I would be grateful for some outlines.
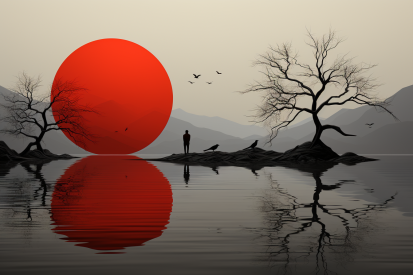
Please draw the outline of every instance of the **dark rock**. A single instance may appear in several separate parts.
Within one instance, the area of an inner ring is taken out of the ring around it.
[[[350,152],[348,152],[339,157],[334,159],[332,159],[332,161],[342,163],[349,165],[353,165],[361,162],[374,161],[378,159],[369,158],[357,155],[357,154]]]
[[[0,141],[0,160],[5,161],[20,161],[33,160],[37,159],[42,160],[64,159],[67,159],[76,158],[67,154],[57,155],[52,153],[48,150],[44,148],[43,152],[39,150],[32,150],[27,153],[24,155],[19,155],[16,151],[9,148],[7,144],[3,141]]]
[[[332,150],[332,149],[321,142],[317,144],[311,148],[311,142],[306,142],[294,148],[287,151],[276,159],[280,161],[284,160],[288,160],[292,161],[299,160],[299,158],[309,159],[310,158],[314,159],[329,160],[340,156]]]
[[[37,150],[32,150],[28,152],[28,153],[24,155],[25,158],[46,159],[69,159],[73,158],[73,157],[67,154],[57,155],[50,152],[49,150],[45,149],[42,151],[35,149]]]

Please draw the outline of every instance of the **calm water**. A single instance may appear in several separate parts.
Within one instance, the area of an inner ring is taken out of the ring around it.
[[[191,166],[136,160],[136,156],[90,156],[79,159],[17,165],[0,162],[0,274],[7,274],[412,274],[413,267],[413,156],[381,156],[379,161],[349,166],[344,165],[326,166],[267,167],[257,170],[235,167],[213,167]]]

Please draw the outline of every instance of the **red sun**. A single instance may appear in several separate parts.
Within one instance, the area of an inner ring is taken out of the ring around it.
[[[128,154],[136,152],[151,144],[163,130],[169,119],[172,108],[173,98],[172,86],[166,71],[158,59],[146,49],[135,43],[120,39],[101,39],[86,44],[77,49],[66,58],[56,73],[53,84],[66,81],[71,82],[75,81],[78,86],[85,88],[78,103],[84,106],[92,107],[98,114],[90,113],[84,113],[82,123],[96,138],[92,141],[87,141],[83,144],[65,132],[65,134],[69,139],[80,147],[90,152],[98,154]],[[55,95],[55,89],[52,89],[52,99]]]

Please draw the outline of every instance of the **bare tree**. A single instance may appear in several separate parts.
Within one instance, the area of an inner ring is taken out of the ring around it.
[[[361,105],[375,106],[380,111],[385,111],[397,119],[393,113],[388,109],[389,102],[378,98],[374,91],[379,85],[374,78],[365,75],[376,65],[361,64],[354,64],[353,58],[348,58],[347,55],[337,57],[334,61],[330,62],[331,51],[335,50],[344,40],[336,37],[335,31],[331,31],[318,39],[308,31],[309,42],[305,43],[312,49],[313,55],[312,65],[298,62],[298,54],[293,52],[291,44],[286,43],[269,48],[268,52],[260,56],[254,64],[263,67],[264,80],[256,82],[240,93],[263,92],[263,103],[257,108],[255,116],[256,122],[263,123],[271,129],[270,142],[277,136],[279,130],[287,127],[303,112],[311,115],[315,125],[316,131],[312,141],[312,146],[321,141],[320,137],[324,130],[333,129],[345,136],[355,136],[344,132],[336,125],[322,125],[319,118],[320,111],[328,106],[341,105],[352,102]]]
[[[19,155],[25,155],[34,145],[39,150],[43,152],[41,142],[46,133],[53,131],[62,131],[68,134],[77,142],[85,145],[85,140],[92,140],[96,137],[89,132],[84,123],[84,113],[98,113],[88,106],[80,104],[81,93],[87,89],[79,86],[75,81],[64,81],[56,80],[47,94],[43,95],[38,95],[38,91],[41,86],[41,77],[33,78],[22,72],[17,78],[17,82],[10,95],[3,95],[6,103],[1,105],[7,111],[7,115],[1,119],[8,124],[8,128],[0,130],[0,132],[17,137],[24,137],[34,139]],[[55,121],[51,118],[51,114],[54,115]]]

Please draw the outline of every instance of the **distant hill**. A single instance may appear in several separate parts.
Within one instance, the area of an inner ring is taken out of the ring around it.
[[[176,109],[172,111],[171,116],[178,119],[188,122],[195,126],[203,128],[207,128],[212,130],[219,131],[223,133],[237,137],[244,138],[253,135],[257,135],[264,136],[268,134],[265,128],[255,125],[244,125],[222,118],[217,116],[213,117],[192,114],[188,113],[181,109]]]
[[[263,136],[257,135],[253,135],[243,138],[245,140],[254,140],[252,141],[258,140],[263,138]]]
[[[343,124],[340,125],[343,131],[347,133],[354,134],[360,137],[370,134],[374,130],[389,124],[394,124],[399,122],[386,112],[378,111],[373,107],[369,107],[362,115],[359,119],[351,123]],[[400,122],[413,121],[413,109],[411,104],[413,103],[413,85],[402,89],[395,94],[391,98],[391,106],[388,108],[396,115]],[[343,139],[344,137],[334,131],[329,131],[329,133],[326,133],[328,137],[339,139]],[[365,123],[375,123],[370,129]]]
[[[323,121],[324,123],[329,124],[340,125],[344,125],[352,123],[360,118],[365,112],[371,108],[370,106],[362,106],[352,109],[343,108],[334,114]]]
[[[373,132],[361,137],[359,142],[357,142],[359,152],[367,153],[382,154],[413,154],[413,121],[404,121],[385,125]]]
[[[171,116],[164,130],[156,140],[149,146],[138,152],[141,153],[181,153],[183,150],[183,135],[187,129],[191,137],[190,152],[199,152],[216,144],[220,144],[219,150],[238,150],[243,146],[247,147],[252,143],[250,140],[246,140],[217,131],[205,128],[201,128],[193,125],[189,122],[183,121]]]

